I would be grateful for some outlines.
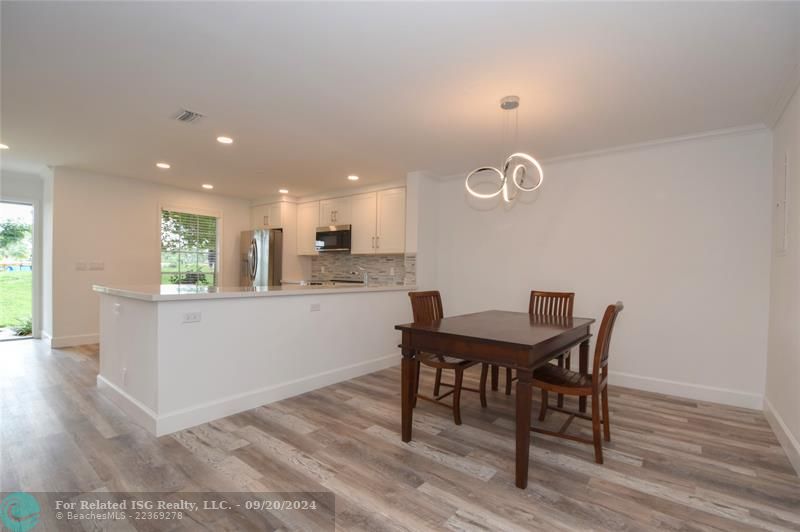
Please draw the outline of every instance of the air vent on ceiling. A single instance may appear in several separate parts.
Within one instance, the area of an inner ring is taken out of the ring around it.
[[[185,109],[181,109],[174,117],[174,119],[185,123],[192,123],[197,121],[205,116],[196,112]]]

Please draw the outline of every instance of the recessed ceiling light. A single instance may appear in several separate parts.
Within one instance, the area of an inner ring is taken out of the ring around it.
[[[288,194],[289,192],[289,190],[287,189],[279,189],[279,193],[284,194]]]
[[[351,181],[355,181],[359,180],[359,176],[355,175],[350,175],[346,178]]]
[[[156,166],[161,169],[168,169],[172,166],[171,165],[165,162],[160,162],[156,163]]]
[[[0,149],[9,149],[9,147],[8,146],[4,144],[0,144]]]
[[[206,189],[210,189],[209,190],[214,188],[214,186],[210,184],[204,184],[203,183],[202,188]]]
[[[229,137],[223,136],[218,136],[216,140],[220,143],[225,144],[231,144],[233,143],[233,139]]]

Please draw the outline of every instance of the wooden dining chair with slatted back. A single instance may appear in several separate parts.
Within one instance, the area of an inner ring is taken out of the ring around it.
[[[480,394],[481,405],[484,409],[487,405],[486,396],[486,383],[488,372],[488,364],[482,363],[479,390],[463,386],[463,375],[465,370],[479,363],[475,361],[469,361],[443,354],[425,353],[417,353],[417,360],[413,403],[415,407],[418,398],[452,409],[456,426],[461,424],[460,406],[461,392],[466,391],[476,392]],[[436,291],[409,292],[412,308],[414,323],[429,323],[443,318],[443,309],[440,293]],[[431,367],[435,369],[435,378],[433,396],[424,395],[419,393],[420,370],[421,364]],[[442,382],[442,376],[443,370],[454,370],[454,379],[453,383]],[[451,405],[440,401],[449,395],[453,396]],[[452,388],[447,392],[440,394],[441,387]]]
[[[616,319],[623,308],[622,301],[607,307],[599,328],[591,374],[587,375],[549,364],[537,368],[534,372],[532,384],[542,390],[539,420],[544,422],[548,408],[570,415],[558,432],[549,431],[533,427],[532,431],[594,445],[595,461],[599,464],[603,463],[600,427],[603,426],[603,439],[610,442],[610,427],[608,397],[608,369],[609,347]],[[559,393],[576,396],[590,396],[592,408],[591,417],[582,413],[548,405],[548,392]],[[592,420],[592,440],[564,432],[575,417]]]
[[[572,317],[574,305],[574,292],[563,292],[541,291],[534,290],[530,292],[529,307],[529,314],[533,315],[535,314],[548,316],[565,317]],[[558,366],[570,369],[570,350],[555,358]],[[506,395],[511,395],[511,384],[516,378],[512,376],[512,370],[506,367]],[[563,407],[563,394],[559,394],[557,403],[558,407]]]

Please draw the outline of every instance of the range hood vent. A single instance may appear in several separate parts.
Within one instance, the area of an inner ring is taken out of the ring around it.
[[[173,118],[178,121],[186,123],[193,123],[204,117],[202,114],[192,111],[185,109],[181,109]]]

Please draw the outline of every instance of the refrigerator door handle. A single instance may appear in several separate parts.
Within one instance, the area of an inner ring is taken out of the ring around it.
[[[249,262],[249,270],[250,278],[251,282],[255,280],[257,272],[257,267],[258,251],[257,242],[254,237],[251,241],[250,249],[248,258]]]

